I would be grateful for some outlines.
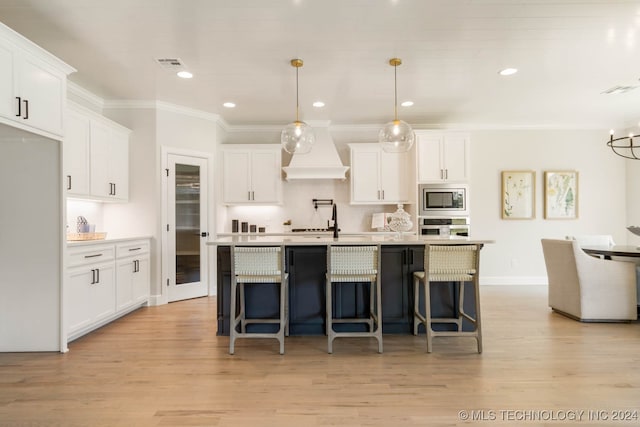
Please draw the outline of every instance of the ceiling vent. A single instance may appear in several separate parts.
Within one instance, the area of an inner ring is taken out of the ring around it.
[[[155,61],[164,69],[170,71],[179,71],[185,68],[185,64],[181,59],[177,58],[155,58]]]
[[[629,86],[615,86],[608,89],[602,92],[602,94],[617,94],[624,93],[628,92],[637,88],[639,86],[631,85]]]

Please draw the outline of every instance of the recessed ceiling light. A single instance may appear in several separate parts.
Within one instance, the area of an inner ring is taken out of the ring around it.
[[[223,105],[224,107],[229,108],[235,108],[236,106],[236,104],[232,102],[224,102]]]
[[[178,77],[185,79],[189,79],[193,77],[193,74],[187,71],[186,71],[182,70],[184,71],[179,71],[177,74]]]
[[[515,68],[505,68],[498,73],[503,76],[507,76],[512,75],[518,72],[519,71]]]
[[[321,101],[314,101],[312,105],[317,108],[321,108],[325,106],[325,103]]]
[[[409,107],[414,105],[414,102],[412,101],[405,101],[401,103],[401,106],[405,107]]]

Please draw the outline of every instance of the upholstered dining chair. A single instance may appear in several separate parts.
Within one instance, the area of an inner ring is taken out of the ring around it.
[[[581,249],[578,240],[541,239],[548,280],[548,303],[552,310],[576,320],[587,322],[610,321],[629,321],[637,319],[636,265],[632,263],[621,261],[600,259],[587,254]]]

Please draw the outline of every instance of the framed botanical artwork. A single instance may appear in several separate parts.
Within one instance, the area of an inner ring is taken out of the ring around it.
[[[501,171],[501,183],[502,207],[501,211],[502,219],[531,219],[535,218],[535,171],[527,170],[521,170],[517,171]]]
[[[578,171],[566,170],[568,171],[544,171],[544,217],[547,219],[576,219],[578,216]]]

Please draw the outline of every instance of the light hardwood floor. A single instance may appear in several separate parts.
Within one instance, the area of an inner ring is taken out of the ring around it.
[[[332,356],[326,353],[325,337],[288,337],[284,357],[278,354],[277,340],[238,340],[235,357],[228,354],[228,338],[215,336],[216,298],[202,298],[156,307],[144,308],[70,344],[70,353],[0,354],[0,426],[8,426],[318,426],[368,426],[545,425],[578,424],[563,417],[573,417],[588,425],[640,425],[640,323],[620,324],[583,324],[552,313],[546,306],[546,287],[540,286],[481,286],[484,341],[484,354],[476,354],[473,338],[436,338],[433,354],[426,354],[425,337],[384,335],[384,354],[377,354],[375,339],[337,339]],[[636,420],[611,421],[620,409],[636,415]],[[471,415],[485,420],[466,421],[460,411]],[[591,411],[599,411],[600,422]]]

